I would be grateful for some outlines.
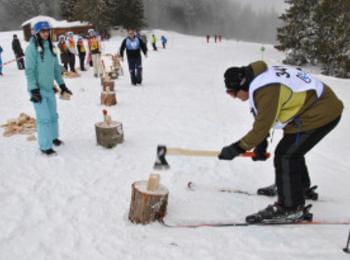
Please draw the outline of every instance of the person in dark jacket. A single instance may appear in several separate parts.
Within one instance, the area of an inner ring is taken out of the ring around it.
[[[120,56],[123,61],[124,53],[125,49],[127,53],[127,54],[129,69],[131,78],[131,82],[133,85],[142,84],[142,63],[141,50],[144,54],[146,58],[147,56],[147,47],[143,41],[140,38],[136,37],[136,33],[134,29],[129,29],[128,32],[128,37],[124,39],[121,45],[120,50]]]
[[[23,49],[22,50],[21,44],[16,34],[13,35],[12,48],[13,50],[16,58],[17,64],[18,69],[20,70],[24,70],[25,68],[24,58],[24,54]]]
[[[312,219],[312,215],[309,211],[310,206],[305,206],[305,192],[310,186],[310,179],[304,156],[318,143],[336,127],[340,120],[343,109],[343,104],[334,93],[331,88],[324,83],[301,70],[283,66],[276,66],[268,67],[264,61],[257,61],[247,66],[230,68],[224,73],[226,92],[232,97],[245,101],[249,101],[255,120],[252,129],[242,138],[230,145],[223,147],[219,156],[220,160],[232,160],[237,156],[255,147],[255,160],[267,160],[266,149],[267,144],[266,139],[271,128],[278,128],[283,129],[284,134],[275,151],[274,164],[278,199],[276,203],[256,213],[246,217],[246,223],[294,223]]]
[[[84,66],[85,64],[86,50],[83,39],[80,35],[77,42],[78,56],[79,54],[80,66],[81,71],[85,71],[85,66]]]

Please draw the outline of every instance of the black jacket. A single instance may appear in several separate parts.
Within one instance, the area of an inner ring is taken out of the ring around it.
[[[19,40],[17,39],[13,39],[12,44],[12,48],[15,54],[15,55],[20,57],[24,56],[24,53]]]
[[[126,48],[127,57],[130,58],[137,58],[141,57],[141,51],[145,54],[143,55],[147,55],[147,48],[146,44],[141,40],[143,39],[137,38],[138,39],[140,43],[140,47],[139,48],[134,50],[130,49],[127,48],[127,39],[130,37],[128,37],[123,40],[123,41],[120,48],[120,56],[123,57],[124,57],[124,52]]]

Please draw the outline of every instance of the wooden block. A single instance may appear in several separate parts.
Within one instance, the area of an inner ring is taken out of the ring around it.
[[[169,192],[167,188],[163,185],[159,185],[157,191],[152,192],[147,190],[148,182],[146,181],[139,181],[132,184],[132,196],[130,206],[129,216],[129,220],[133,223],[147,224],[164,218],[167,212],[168,196]]]
[[[148,180],[147,186],[147,190],[150,191],[156,191],[158,189],[160,180],[160,175],[158,174],[151,174]]]
[[[121,122],[111,121],[109,125],[107,123],[103,122],[99,122],[95,124],[96,140],[98,145],[100,145],[106,148],[112,148],[116,146],[118,144],[123,143],[124,139],[124,134],[122,124]]]
[[[113,81],[106,81],[102,83],[103,91],[107,91],[107,89],[108,87],[110,91],[115,91],[115,82]]]
[[[61,93],[60,96],[61,101],[62,100],[69,101],[71,99],[71,95],[69,93],[65,92],[64,92],[63,96]]]
[[[116,97],[115,92],[102,92],[101,95],[101,104],[104,105],[108,106],[112,106],[117,104],[117,100]]]

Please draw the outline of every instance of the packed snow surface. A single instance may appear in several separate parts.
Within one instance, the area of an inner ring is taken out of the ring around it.
[[[118,105],[107,109],[112,118],[123,123],[126,142],[110,150],[97,146],[94,128],[95,123],[103,120],[100,98],[100,80],[95,78],[91,69],[76,79],[66,79],[66,84],[74,93],[71,101],[58,100],[60,135],[65,144],[57,149],[58,155],[49,159],[40,153],[36,142],[28,142],[24,136],[0,137],[0,259],[206,259],[350,259],[343,251],[349,226],[289,226],[170,229],[156,223],[144,226],[131,224],[128,219],[132,182],[146,180],[152,172],[158,144],[191,149],[218,150],[242,137],[250,128],[253,121],[247,104],[226,96],[224,89],[223,74],[227,66],[244,65],[261,58],[260,44],[229,40],[216,44],[207,44],[204,37],[192,37],[169,32],[154,31],[157,36],[166,35],[169,40],[168,50],[151,51],[144,61],[144,84],[134,88],[129,81],[127,62],[123,63],[125,75],[116,81]],[[224,162],[211,158],[168,156],[170,170],[161,172],[161,183],[169,189],[169,203],[166,221],[172,223],[187,223],[244,221],[245,216],[262,209],[275,201],[271,198],[216,192],[216,187],[240,189],[254,193],[258,187],[272,184],[274,180],[273,159],[257,163],[245,158],[238,158],[231,162]],[[350,176],[349,111],[347,107],[350,100],[349,81],[322,76],[314,68],[309,71],[317,77],[329,84],[343,101],[346,107],[340,125],[307,155],[307,162],[313,184],[319,185],[320,202],[313,202],[312,211],[316,220],[350,221]],[[12,63],[4,67],[4,77],[0,77],[0,123],[15,117],[22,112],[35,116],[27,91],[24,72],[16,70],[16,64]],[[14,59],[11,47],[12,34],[21,32],[0,32],[0,45],[4,48],[3,61]],[[270,65],[281,64],[284,56],[268,44],[263,59]],[[118,36],[103,44],[104,53],[116,53],[122,39]],[[189,191],[186,184],[190,181],[201,187],[196,191]],[[273,151],[281,136],[277,131],[269,151]]]

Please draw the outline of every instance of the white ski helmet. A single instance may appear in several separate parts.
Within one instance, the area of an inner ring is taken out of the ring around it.
[[[88,32],[89,36],[94,36],[95,34],[95,30],[93,29],[89,29]]]
[[[59,35],[58,40],[60,41],[65,40],[65,36],[63,35]]]

